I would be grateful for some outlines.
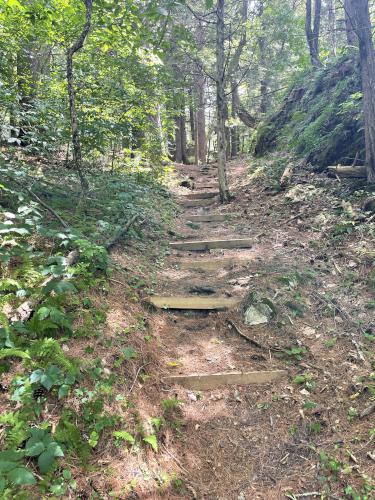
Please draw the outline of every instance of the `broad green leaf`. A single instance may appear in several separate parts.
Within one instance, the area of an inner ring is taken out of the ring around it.
[[[40,470],[42,473],[46,473],[50,470],[51,470],[53,466],[55,461],[54,458],[54,453],[50,451],[45,451],[39,456],[38,461],[38,466]]]
[[[77,291],[74,285],[71,283],[65,280],[53,280],[43,287],[43,292],[47,294],[53,291],[54,292],[58,294],[67,293],[72,293]]]
[[[26,445],[26,456],[34,457],[39,456],[44,450],[45,452],[45,447],[43,443],[44,442],[39,441],[34,444],[29,445]]]
[[[61,399],[65,397],[69,394],[70,386],[66,384],[64,384],[59,388],[58,395],[58,399]]]
[[[22,459],[24,455],[25,454],[21,451],[7,450],[9,451],[6,451],[0,452],[0,460],[9,461],[17,461]]]
[[[8,461],[0,460],[0,473],[5,473],[10,471],[15,468],[19,465],[17,462],[12,461]]]
[[[30,379],[29,379],[31,384],[36,383],[40,381],[44,373],[43,370],[39,369],[37,369],[30,375]]]
[[[12,470],[12,471],[8,473],[8,477],[11,482],[16,485],[31,485],[36,484],[36,481],[34,476],[31,471],[25,468],[17,468]]]
[[[1,476],[0,477],[0,494],[4,491],[5,487],[5,478]]]
[[[62,448],[57,443],[53,441],[48,445],[47,450],[48,452],[53,454],[54,457],[63,457],[64,455]]]

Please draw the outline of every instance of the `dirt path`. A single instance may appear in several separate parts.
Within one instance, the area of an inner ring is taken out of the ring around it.
[[[223,387],[199,394],[176,387],[175,392],[178,398],[184,401],[184,416],[186,424],[184,431],[184,466],[190,471],[192,484],[198,486],[199,495],[205,498],[279,498],[283,486],[292,487],[294,482],[289,479],[285,484],[278,482],[284,474],[277,464],[289,453],[285,445],[285,430],[278,426],[279,414],[275,419],[269,418],[265,425],[260,405],[272,399],[272,395],[285,393],[285,381],[264,386]],[[214,373],[224,371],[266,370],[283,368],[268,349],[256,349],[227,327],[226,319],[230,318],[242,329],[242,314],[238,311],[218,313],[192,312],[182,313],[166,313],[168,317],[166,326],[160,334],[166,346],[172,362],[176,361],[179,365],[173,370],[179,374],[204,373]],[[213,288],[215,296],[246,296],[250,270],[257,272],[262,261],[268,257],[278,266],[277,258],[266,246],[256,245],[253,249],[216,250],[208,252],[189,252],[173,251],[169,259],[169,265],[161,276],[161,291],[168,294],[188,295],[194,286],[207,286]],[[176,228],[178,233],[189,239],[243,238],[254,233],[239,215],[229,222],[202,223],[195,229],[191,229],[183,221],[189,219],[189,214],[218,213],[218,206],[210,208],[185,209]],[[228,269],[204,271],[179,270],[179,263],[186,261],[213,260],[230,259],[234,264]],[[293,468],[297,477],[301,474],[305,462],[302,449],[300,459],[295,461]],[[262,338],[264,346],[269,335],[268,327],[257,327],[257,337]],[[204,175],[195,174],[196,187],[207,182]],[[268,484],[269,490],[263,497],[256,492]],[[237,266],[236,260],[244,262]],[[276,491],[273,486],[278,483]]]
[[[334,337],[331,329],[344,322],[337,312],[326,317],[320,310],[322,305],[314,294],[327,287],[327,272],[316,278],[311,276],[308,267],[315,260],[308,246],[312,231],[297,224],[293,213],[281,214],[284,220],[270,219],[270,199],[254,187],[251,192],[239,184],[239,179],[246,178],[246,164],[235,164],[231,170],[231,185],[238,199],[233,204],[221,207],[216,203],[208,207],[183,208],[175,228],[174,241],[207,240],[251,237],[254,241],[252,248],[199,251],[171,250],[164,269],[159,275],[158,293],[170,296],[197,296],[207,289],[211,297],[248,297],[252,291],[276,303],[282,302],[276,318],[268,324],[249,327],[244,322],[243,308],[222,312],[194,311],[164,311],[157,317],[156,332],[161,341],[164,355],[165,376],[240,371],[287,370],[287,377],[266,385],[222,386],[214,390],[192,391],[177,385],[170,388],[169,397],[182,401],[182,427],[173,446],[173,455],[178,457],[179,469],[189,488],[180,495],[176,494],[170,498],[239,499],[281,499],[290,493],[313,493],[311,499],[330,490],[328,498],[339,498],[334,495],[335,486],[328,486],[319,476],[330,482],[330,476],[319,462],[319,453],[337,450],[346,440],[353,377],[343,377],[348,370],[354,375],[369,376],[369,363],[360,363],[352,343],[347,337],[340,339],[340,347],[336,346],[336,339],[328,352],[324,342]],[[203,173],[195,167],[181,167],[181,176],[194,175],[195,193],[210,190],[198,188],[216,181],[213,170]],[[189,223],[191,215],[236,212],[237,216],[227,221]],[[256,347],[227,326],[229,320],[261,346]],[[368,440],[369,422],[360,421],[356,431],[361,435],[360,442]],[[188,263],[207,263],[212,268],[215,261],[220,261],[216,269],[188,269]],[[364,460],[359,472],[373,473],[371,460]],[[366,457],[366,450],[356,451],[354,444],[353,457]],[[329,283],[338,277],[335,273],[328,277]],[[190,192],[179,190],[178,197]],[[298,310],[313,309],[308,314]]]

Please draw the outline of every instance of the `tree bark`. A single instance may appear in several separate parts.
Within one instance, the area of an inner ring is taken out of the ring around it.
[[[181,114],[175,118],[175,138],[176,150],[175,161],[178,163],[187,163],[186,145],[187,141],[186,134],[186,126],[185,115],[181,113]]]
[[[327,5],[328,9],[328,21],[330,41],[330,52],[331,56],[335,57],[337,54],[337,46],[336,15],[335,0],[329,0]]]
[[[197,80],[197,112],[196,116],[197,138],[197,147],[198,157],[199,163],[204,164],[206,163],[207,153],[206,122],[205,115],[206,100],[205,95],[205,78],[203,74],[200,74]]]
[[[235,158],[238,156],[239,142],[238,126],[233,124],[232,123],[231,132],[231,158]],[[232,100],[231,115],[234,120],[237,116],[238,108],[239,95],[238,97],[238,87],[236,83],[232,82]]]
[[[311,62],[313,67],[320,67],[321,63],[319,57],[319,34],[320,30],[321,10],[321,0],[315,0],[314,19],[312,28],[312,5],[311,0],[306,0],[306,14],[305,31],[309,49]]]
[[[66,70],[68,90],[70,113],[73,153],[73,163],[79,177],[83,191],[87,190],[89,186],[82,169],[82,155],[80,138],[77,115],[74,83],[73,60],[74,55],[83,47],[91,27],[91,21],[93,5],[93,0],[82,0],[86,9],[86,20],[82,31],[77,41],[67,50],[67,66]]]
[[[345,27],[347,42],[348,45],[353,47],[357,45],[357,40],[356,35],[354,29],[354,16],[352,4],[352,0],[344,0],[345,22]]]
[[[217,138],[218,160],[218,174],[220,197],[221,203],[227,203],[230,199],[230,195],[228,187],[226,169],[226,136],[225,125],[226,107],[225,84],[225,52],[224,54],[225,32],[224,14],[225,6],[225,0],[217,0],[217,6],[216,13],[217,17],[216,26],[216,84]]]
[[[374,48],[372,38],[372,29],[369,10],[369,4],[368,0],[351,0],[354,17],[354,28],[359,41],[359,47],[362,85],[363,99],[363,107],[365,138],[366,158],[367,176],[368,182],[375,182],[375,59]]]

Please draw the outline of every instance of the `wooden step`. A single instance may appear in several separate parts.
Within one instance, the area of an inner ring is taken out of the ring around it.
[[[217,192],[200,192],[196,193],[192,193],[187,195],[184,195],[184,199],[194,200],[209,199],[214,198],[219,195],[218,194]]]
[[[209,199],[197,199],[199,200],[194,199],[190,200],[191,199],[180,199],[179,202],[181,205],[187,208],[198,207],[204,207],[209,206],[215,203],[215,198],[211,198]]]
[[[174,242],[169,244],[172,249],[183,250],[191,250],[196,251],[214,249],[232,249],[251,248],[253,245],[253,239],[230,239],[228,240],[214,240],[192,241],[188,241]]]
[[[184,296],[159,296],[155,295],[148,298],[148,301],[158,308],[165,309],[212,310],[225,310],[232,309],[240,305],[242,298],[226,297],[218,297]]]
[[[170,385],[175,384],[181,385],[185,388],[193,390],[211,390],[223,385],[238,385],[261,384],[269,383],[287,376],[287,370],[274,370],[272,371],[235,372],[224,372],[212,374],[180,375],[164,377],[163,382]]]
[[[236,266],[246,266],[249,261],[245,260],[235,259],[213,259],[209,260],[205,260],[183,261],[179,261],[175,264],[181,269],[198,270],[209,271],[213,271],[227,269],[231,269]]]
[[[203,215],[189,215],[186,217],[188,221],[193,222],[218,222],[228,220],[236,216],[236,214],[205,214]]]
[[[219,185],[217,184],[204,184],[200,185],[197,185],[195,186],[195,190],[208,189],[219,189]]]

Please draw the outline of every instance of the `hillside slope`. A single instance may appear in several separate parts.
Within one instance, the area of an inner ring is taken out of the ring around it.
[[[346,55],[332,64],[317,71],[310,71],[301,76],[287,93],[279,110],[267,118],[264,124],[259,128],[255,148],[256,157],[277,149],[292,149],[299,155],[303,156],[319,170],[333,164],[351,164],[357,152],[360,158],[364,158],[364,137],[360,130],[362,126],[360,114],[361,101],[359,68],[354,56]]]

